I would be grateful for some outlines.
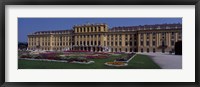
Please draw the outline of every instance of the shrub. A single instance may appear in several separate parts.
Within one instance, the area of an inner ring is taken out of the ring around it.
[[[71,58],[66,60],[69,62],[88,62],[88,60],[86,59],[75,58]]]
[[[26,55],[21,55],[20,58],[32,58],[32,56],[28,54]]]

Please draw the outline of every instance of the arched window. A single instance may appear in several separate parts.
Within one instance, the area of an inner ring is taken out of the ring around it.
[[[147,52],[149,52],[149,48],[147,48]]]
[[[154,47],[153,50],[154,54],[156,51]]]

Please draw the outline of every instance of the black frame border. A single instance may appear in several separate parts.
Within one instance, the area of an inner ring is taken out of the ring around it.
[[[0,28],[0,58],[0,86],[3,87],[26,87],[28,86],[33,87],[37,86],[38,87],[67,87],[65,86],[76,87],[86,86],[89,87],[96,86],[101,87],[103,86],[108,87],[113,86],[118,87],[122,86],[129,87],[137,86],[135,87],[158,87],[162,86],[169,87],[200,87],[199,74],[200,68],[199,70],[200,64],[199,56],[198,52],[200,48],[199,47],[200,40],[198,40],[200,37],[199,33],[200,33],[199,29],[200,27],[200,0],[39,0],[11,0],[0,0],[0,21],[1,19]],[[195,5],[195,54],[195,82],[5,82],[5,33],[5,6],[8,5]]]

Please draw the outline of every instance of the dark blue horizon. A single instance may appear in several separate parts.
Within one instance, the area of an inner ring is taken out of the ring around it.
[[[27,42],[27,35],[34,32],[39,31],[57,30],[67,30],[72,29],[73,26],[77,24],[95,23],[104,23],[108,24],[109,27],[126,26],[131,26],[144,25],[159,24],[163,24],[168,23],[166,24],[177,23],[181,23],[182,25],[182,18],[18,18],[18,42]]]

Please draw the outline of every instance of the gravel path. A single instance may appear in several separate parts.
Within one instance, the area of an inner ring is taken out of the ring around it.
[[[158,64],[161,68],[166,69],[182,69],[182,55],[172,55],[160,53],[140,53],[138,54],[143,54],[148,56],[151,57],[154,62]]]

